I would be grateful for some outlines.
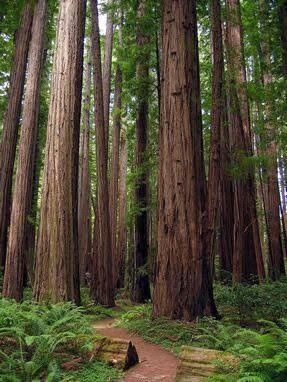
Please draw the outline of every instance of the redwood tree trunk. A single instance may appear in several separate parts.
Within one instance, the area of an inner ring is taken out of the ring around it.
[[[201,117],[200,110],[198,53],[196,11],[196,2],[183,0],[163,0],[163,25],[162,92],[160,135],[159,146],[160,150],[158,188],[158,246],[153,311],[153,317],[164,316],[174,319],[180,319],[191,321],[202,315],[217,315],[213,299],[211,279],[209,275],[209,266],[207,257],[203,250],[203,223],[202,218],[205,207],[203,193],[205,189],[202,144]]]
[[[119,160],[120,138],[121,127],[122,97],[122,72],[121,68],[119,64],[117,64],[115,80],[114,107],[113,129],[112,152],[111,168],[110,179],[110,215],[111,237],[112,255],[114,266],[115,285],[116,285],[119,277],[120,270],[119,265],[120,263],[119,254],[117,251],[117,229],[118,191],[119,169]]]
[[[117,245],[118,267],[118,273],[119,271],[118,280],[118,287],[124,287],[125,267],[126,259],[127,237],[126,215],[127,203],[127,198],[126,194],[127,192],[126,187],[127,165],[127,149],[126,132],[123,131],[120,144],[119,177],[119,198],[118,205],[119,203],[118,211],[119,209],[118,226],[118,240]]]
[[[79,284],[77,204],[78,198],[77,194],[79,153],[79,142],[81,103],[85,12],[85,0],[61,0],[59,4],[59,11],[55,52],[52,76],[51,97],[49,110],[44,171],[39,233],[37,249],[34,295],[37,300],[48,298],[55,302],[69,300],[79,303]]]
[[[83,128],[80,135],[79,174],[78,197],[78,229],[79,251],[79,259],[80,279],[81,283],[85,281],[85,276],[86,272],[90,271],[89,267],[92,247],[91,226],[91,202],[90,181],[89,158],[90,123],[91,97],[91,48],[89,44],[87,44],[87,55],[85,67],[85,97],[83,105]]]
[[[239,0],[226,0],[227,10],[227,37],[228,65],[230,81],[232,140],[232,145],[233,165],[238,170],[235,174],[234,185],[234,237],[233,260],[233,282],[250,281],[254,276],[261,280],[264,278],[264,270],[259,230],[256,207],[256,198],[254,172],[253,168],[243,168],[244,157],[252,157],[253,153],[251,134],[249,107],[246,88],[246,74],[242,34],[242,27]]]
[[[131,300],[138,303],[142,303],[150,299],[150,290],[148,272],[147,268],[149,248],[148,219],[148,171],[146,163],[147,160],[146,155],[148,135],[148,106],[149,84],[149,61],[150,55],[148,51],[147,45],[150,39],[143,27],[141,18],[145,17],[145,9],[146,5],[144,0],[139,2],[137,13],[138,19],[137,44],[138,50],[138,59],[136,71],[138,103],[136,122],[136,165],[138,176],[136,182],[135,197],[136,205],[139,210],[136,215],[135,220],[135,242],[134,265],[134,271],[133,284],[131,292]]]
[[[7,234],[10,221],[11,195],[14,163],[15,159],[18,134],[18,128],[19,124],[26,69],[27,59],[30,41],[33,16],[33,10],[31,5],[28,1],[23,9],[19,28],[16,33],[15,44],[15,48],[10,78],[10,84],[8,102],[3,127],[0,146],[0,266],[4,266],[6,253],[7,241]]]
[[[45,24],[47,8],[46,0],[39,0],[35,8],[32,29],[32,34],[29,51],[27,80],[23,108],[23,116],[17,169],[14,188],[11,216],[11,225],[9,233],[5,272],[3,291],[3,296],[16,299],[18,301],[22,299],[23,293],[23,283],[24,269],[28,222],[28,217],[31,210],[33,194],[33,180],[38,121],[40,90],[40,84],[42,71],[45,34]]]
[[[113,262],[111,250],[110,216],[109,213],[109,196],[107,171],[108,165],[108,155],[107,151],[104,114],[102,77],[100,40],[98,14],[98,4],[97,0],[91,0],[92,22],[92,59],[94,71],[94,91],[95,113],[96,139],[97,169],[97,213],[94,234],[93,260],[91,286],[91,292],[95,301],[96,302],[106,306],[114,306],[114,287]]]

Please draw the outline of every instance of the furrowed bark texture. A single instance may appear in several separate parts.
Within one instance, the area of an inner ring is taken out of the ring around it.
[[[85,0],[61,0],[59,4],[59,11],[55,52],[52,79],[51,95],[49,111],[45,161],[44,170],[39,232],[36,261],[36,270],[34,290],[34,296],[38,301],[48,298],[55,302],[69,300],[79,303],[79,278],[77,220],[79,145],[83,59],[83,48],[85,17]]]
[[[136,73],[137,84],[138,104],[136,122],[136,166],[138,173],[138,177],[136,181],[135,192],[135,198],[136,204],[140,211],[136,213],[135,222],[135,234],[134,273],[133,280],[134,280],[131,293],[131,300],[138,303],[142,303],[150,298],[150,294],[149,279],[147,270],[147,266],[149,249],[149,239],[148,210],[148,185],[149,179],[148,174],[146,153],[148,141],[148,105],[149,83],[149,63],[150,55],[147,48],[150,38],[143,29],[142,23],[142,19],[145,15],[145,10],[146,6],[145,1],[141,1],[138,5],[137,15],[138,19],[137,44],[139,51]]]
[[[108,167],[108,158],[105,129],[104,116],[101,58],[98,13],[98,4],[97,0],[91,0],[92,20],[92,60],[94,72],[94,91],[95,113],[96,139],[97,171],[97,213],[94,234],[93,261],[92,271],[91,290],[95,302],[99,303],[106,306],[114,306],[114,286],[113,261],[111,249],[110,214],[109,213],[109,191],[107,171]]]
[[[233,282],[251,281],[255,277],[262,281],[265,276],[256,207],[256,199],[254,171],[251,165],[248,169],[242,167],[245,158],[253,156],[249,108],[246,87],[246,74],[242,34],[242,25],[240,11],[240,4],[238,0],[226,0],[227,10],[227,37],[228,65],[230,80],[231,114],[232,136],[232,153],[234,166],[238,167],[238,174],[235,174],[234,185],[234,237],[233,260]]]
[[[16,299],[18,301],[22,299],[23,295],[23,282],[25,258],[27,258],[26,249],[27,232],[29,214],[31,210],[33,195],[33,184],[35,153],[37,141],[37,134],[39,107],[40,89],[40,84],[42,71],[47,5],[46,0],[39,0],[35,8],[32,29],[32,35],[29,50],[27,79],[23,109],[23,113],[21,135],[19,146],[19,154],[14,189],[11,216],[11,222],[9,234],[3,290],[3,296]]]
[[[10,221],[11,199],[13,172],[16,150],[18,134],[18,130],[21,111],[21,105],[23,93],[28,53],[31,34],[31,30],[33,18],[33,11],[31,5],[26,4],[23,9],[19,28],[16,32],[15,41],[15,47],[12,67],[10,77],[10,83],[8,103],[4,120],[0,146],[0,266],[4,266],[5,262],[7,242],[7,234]]]
[[[153,317],[164,316],[174,319],[180,319],[191,321],[202,315],[216,315],[216,310],[213,299],[212,288],[208,259],[203,251],[203,213],[205,209],[205,190],[203,161],[200,105],[198,53],[196,11],[196,2],[181,0],[163,0],[163,40],[161,108],[159,173],[158,184],[158,246],[155,289],[153,299]]]
[[[85,274],[90,271],[91,254],[92,246],[91,223],[91,199],[90,180],[89,159],[90,121],[91,99],[91,47],[87,44],[87,50],[88,50],[85,67],[85,95],[83,107],[83,128],[80,135],[79,175],[78,207],[78,230],[79,252],[80,281],[85,282]]]

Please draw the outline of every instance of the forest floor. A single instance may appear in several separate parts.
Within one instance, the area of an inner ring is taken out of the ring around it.
[[[123,379],[124,382],[174,382],[175,380],[178,360],[176,356],[159,346],[146,341],[141,337],[130,332],[123,328],[115,327],[115,319],[104,319],[96,322],[93,326],[96,330],[96,332],[104,336],[114,339],[122,339],[131,341],[136,347],[139,357],[139,364],[128,370]]]

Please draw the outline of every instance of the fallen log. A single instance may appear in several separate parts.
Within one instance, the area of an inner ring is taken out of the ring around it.
[[[95,359],[104,362],[108,363],[109,365],[125,371],[139,362],[139,358],[135,347],[131,341],[120,339],[114,339],[103,337],[96,340],[94,349],[91,356],[90,360]]]
[[[178,367],[177,369],[176,382],[200,382],[205,381],[209,377],[215,373],[217,367],[217,363],[229,364],[232,368],[237,366],[237,360],[230,354],[215,350],[185,346],[183,346],[180,353]]]

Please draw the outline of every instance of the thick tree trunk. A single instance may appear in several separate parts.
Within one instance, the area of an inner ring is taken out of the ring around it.
[[[127,207],[126,205],[127,203],[126,199],[127,199],[126,181],[127,173],[127,149],[126,132],[122,132],[120,146],[119,185],[119,198],[118,202],[119,206],[118,208],[119,212],[118,221],[118,239],[117,246],[118,268],[118,287],[124,287],[125,269],[127,241],[126,211]]]
[[[0,266],[4,266],[6,253],[7,241],[7,234],[10,221],[11,195],[14,163],[15,159],[18,134],[18,127],[20,118],[22,97],[23,93],[28,52],[31,34],[31,30],[33,17],[33,10],[31,5],[28,1],[23,10],[19,28],[16,33],[15,44],[15,48],[10,78],[10,84],[8,102],[3,127],[0,146]]]
[[[264,270],[258,223],[256,207],[256,201],[254,171],[252,168],[243,168],[244,157],[249,157],[253,156],[251,133],[249,109],[246,87],[246,75],[242,34],[242,27],[239,0],[226,0],[227,10],[227,44],[231,99],[232,146],[233,164],[238,171],[235,175],[234,184],[234,237],[233,260],[233,281],[238,282],[252,280],[255,276],[261,281],[264,277]]]
[[[108,10],[107,16],[105,41],[104,54],[103,79],[103,97],[104,119],[105,129],[106,145],[106,149],[108,153],[109,141],[109,122],[110,100],[111,78],[112,57],[113,43],[113,16],[111,10]],[[108,0],[108,6],[113,5],[113,0]]]
[[[37,249],[34,295],[37,300],[48,298],[55,302],[69,300],[79,303],[79,271],[77,223],[79,146],[83,59],[83,50],[85,15],[85,0],[60,0],[55,53],[52,76],[51,97],[49,111],[45,162],[43,178],[43,188],[41,205],[39,235]]]
[[[146,155],[148,135],[148,106],[149,84],[149,61],[150,55],[147,48],[150,38],[143,29],[142,23],[142,19],[145,15],[145,9],[146,5],[144,0],[139,2],[137,13],[138,21],[137,42],[137,46],[139,50],[138,55],[138,59],[136,71],[138,104],[136,122],[136,165],[138,176],[135,188],[135,197],[136,205],[139,210],[136,215],[135,220],[135,236],[134,271],[133,284],[131,294],[131,301],[141,303],[150,299],[150,290],[148,272],[147,268],[149,248],[148,217],[148,184],[149,180],[148,171],[146,164],[147,159]]]
[[[9,234],[3,290],[3,296],[16,299],[18,301],[22,299],[23,293],[23,282],[26,244],[28,223],[29,214],[31,210],[33,195],[33,180],[38,121],[40,92],[40,84],[42,71],[45,34],[45,24],[47,8],[46,0],[39,0],[35,8],[32,29],[32,34],[29,51],[27,80],[23,110],[23,116],[17,169],[14,188],[11,216],[11,224]]]
[[[85,97],[82,110],[83,116],[83,128],[80,134],[79,172],[78,197],[78,230],[79,252],[79,260],[80,280],[83,284],[85,280],[85,275],[89,270],[92,246],[91,227],[91,204],[89,156],[90,123],[91,101],[91,48],[89,44],[87,44],[87,55],[85,67]]]
[[[160,135],[160,150],[158,188],[158,245],[155,288],[154,293],[153,317],[166,316],[170,318],[191,321],[202,315],[217,315],[213,299],[211,278],[209,274],[209,266],[207,257],[203,250],[203,213],[205,208],[204,193],[205,189],[204,178],[200,105],[196,7],[196,1],[174,0],[163,0],[163,37],[162,92]]]
[[[96,140],[97,168],[97,212],[94,235],[93,260],[91,286],[91,292],[95,301],[96,302],[106,306],[114,306],[114,289],[113,260],[111,250],[111,238],[110,227],[109,204],[108,175],[107,177],[108,158],[105,129],[104,116],[101,58],[98,13],[98,4],[97,0],[91,0],[92,20],[92,59],[94,71],[94,90],[95,112]]]
[[[117,231],[118,191],[119,169],[119,155],[120,143],[121,123],[122,101],[122,72],[121,68],[119,64],[117,64],[115,80],[114,107],[113,129],[112,150],[111,170],[110,177],[110,206],[109,204],[110,212],[111,240],[113,262],[114,266],[115,286],[117,285],[118,277],[119,279],[120,270],[119,266],[120,262],[119,254],[117,251]]]

